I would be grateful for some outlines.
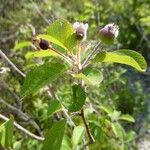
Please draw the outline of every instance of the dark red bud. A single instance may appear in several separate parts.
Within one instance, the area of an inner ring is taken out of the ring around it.
[[[43,50],[45,50],[49,48],[50,47],[50,43],[46,40],[42,39],[40,39],[39,47]]]

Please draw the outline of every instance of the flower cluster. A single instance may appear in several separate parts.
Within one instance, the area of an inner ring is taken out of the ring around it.
[[[109,24],[108,24],[101,29],[99,31],[99,36],[101,41],[106,44],[113,44],[115,39],[116,39],[119,33],[119,28],[115,23],[111,23]],[[86,24],[79,22],[75,22],[73,25],[73,27],[75,31],[76,35],[79,40],[85,40],[87,35],[88,26],[87,22]]]

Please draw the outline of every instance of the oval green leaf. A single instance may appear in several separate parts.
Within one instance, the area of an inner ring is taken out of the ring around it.
[[[73,101],[71,105],[69,106],[69,110],[70,112],[74,112],[78,111],[82,108],[84,104],[86,99],[86,95],[84,89],[79,85],[74,85],[72,86],[73,96]]]
[[[41,51],[31,52],[26,53],[25,57],[26,59],[30,59],[35,57],[39,58],[46,57],[54,56],[52,57],[59,57],[61,56],[56,53],[52,51],[48,50],[39,50]]]
[[[99,107],[108,114],[112,114],[113,112],[112,108],[110,106],[106,106],[103,105]]]
[[[81,142],[85,132],[85,130],[83,126],[76,126],[73,131],[72,139],[74,150],[76,146]]]
[[[117,63],[124,64],[131,66],[139,71],[143,71],[142,72],[146,71],[147,65],[147,64],[144,58],[141,54],[136,52],[132,50],[128,50],[124,49],[123,50],[119,50],[111,52],[102,52],[96,55],[96,56],[93,60],[94,63],[101,62]]]
[[[72,150],[72,147],[71,138],[69,137],[65,134],[63,138],[62,143],[60,150]]]
[[[74,33],[74,29],[72,24],[66,20],[62,19],[60,19],[56,21],[49,25],[49,28],[48,26],[47,31],[48,35],[54,38],[61,43],[69,50],[70,50],[76,45],[77,41],[77,39]],[[59,43],[54,43],[57,44]]]
[[[84,81],[87,85],[94,86],[99,86],[99,85],[103,80],[103,75],[101,71],[97,69],[92,67],[90,67],[86,68],[83,72],[83,73],[76,74],[72,74],[72,76],[76,78]]]
[[[125,137],[125,132],[122,126],[120,126],[122,125],[117,122],[113,122],[115,123],[111,123],[112,130],[117,138],[123,139],[124,135]]]
[[[62,142],[64,134],[65,127],[66,121],[67,120],[62,120],[58,122],[53,125],[49,130],[45,137],[45,140],[44,141],[42,150],[60,150],[60,149]]]
[[[16,46],[12,49],[14,50],[15,50],[15,51],[28,46],[32,46],[32,42],[28,41],[24,41],[20,42],[14,45]]]
[[[66,71],[66,66],[63,64],[57,63],[53,63],[49,62],[34,68],[33,70],[28,73],[26,77],[22,87],[21,90],[21,94],[23,97],[27,95],[38,91],[39,89],[48,84],[56,79],[62,74]]]
[[[2,147],[4,148],[8,148],[12,146],[13,132],[14,123],[13,125],[14,121],[14,120],[13,116],[10,116],[10,119],[4,123],[0,126],[0,145],[4,146]]]
[[[119,118],[119,119],[124,120],[131,122],[135,122],[135,120],[131,115],[125,114],[127,115],[121,115]]]
[[[64,44],[54,37],[50,35],[42,34],[38,35],[37,37],[50,41],[48,42],[51,42],[63,48],[63,49],[68,50],[68,49]]]

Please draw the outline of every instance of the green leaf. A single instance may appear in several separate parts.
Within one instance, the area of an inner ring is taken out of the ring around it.
[[[23,139],[20,140],[15,142],[14,141],[13,148],[15,150],[20,150],[22,146]]]
[[[5,148],[11,147],[12,145],[13,132],[14,120],[13,116],[10,116],[10,119],[4,123],[0,126],[0,144]]]
[[[25,56],[26,59],[30,59],[36,57],[40,58],[45,57],[49,57],[52,56],[57,57],[61,56],[56,53],[52,51],[48,50],[39,50],[41,51],[32,52],[28,52]]]
[[[66,135],[64,135],[62,143],[61,148],[60,150],[72,150],[72,146],[71,139]]]
[[[72,76],[78,79],[82,80],[88,85],[89,85],[93,86],[93,82],[85,75],[82,73],[78,73],[80,74],[72,74]]]
[[[111,107],[107,106],[103,106],[105,105],[99,107],[106,112],[108,114],[112,114],[113,113],[113,109],[112,111]]]
[[[131,131],[127,133],[125,138],[125,142],[130,142],[136,138],[136,133],[133,131]]]
[[[112,121],[118,121],[121,114],[121,112],[116,110],[114,110],[112,114],[108,114]]]
[[[85,132],[85,128],[82,126],[76,126],[73,131],[72,140],[74,149],[80,142],[81,142]]]
[[[84,81],[87,85],[94,86],[99,86],[99,85],[103,80],[103,76],[102,72],[94,68],[88,67],[90,68],[86,68],[83,72],[83,73],[76,74],[72,74],[72,76],[76,78]]]
[[[65,72],[66,68],[64,64],[57,63],[53,63],[49,62],[34,68],[33,70],[28,73],[26,77],[22,87],[21,90],[21,94],[23,97],[29,94],[36,92],[41,88],[46,85],[55,80],[62,74]]]
[[[43,144],[43,148],[41,149],[46,150],[60,150],[60,149],[62,142],[64,134],[65,127],[66,121],[67,120],[62,120],[58,122],[53,125],[49,130],[45,137],[44,143]]]
[[[124,120],[131,122],[135,122],[134,118],[131,116],[127,114],[128,115],[121,115],[119,118],[119,119]]]
[[[124,135],[125,137],[125,132],[123,128],[118,122],[113,122],[115,123],[111,123],[111,126],[114,133],[117,138],[119,138],[123,139]]]
[[[118,63],[125,64],[133,67],[139,71],[146,71],[147,65],[147,64],[144,58],[141,54],[131,50],[122,49],[124,50],[119,50],[111,52],[102,52],[96,55],[96,56],[93,60],[93,62],[97,63],[98,62],[103,62]]]
[[[16,46],[12,49],[17,50],[18,50],[25,47],[30,46],[32,46],[32,42],[28,41],[24,41],[20,42],[14,45]]]
[[[149,24],[150,22],[150,16],[146,16],[148,17],[144,17],[140,19],[140,22],[143,24]]]
[[[51,101],[49,105],[48,112],[47,114],[50,116],[55,113],[59,111],[60,109],[61,111],[61,104],[58,100],[55,100]]]
[[[67,145],[66,145],[62,143],[61,149],[59,150],[72,150],[72,148]]]
[[[68,48],[62,43],[58,40],[52,36],[44,34],[41,34],[36,37],[38,37],[49,41],[61,47],[66,50],[68,50]]]
[[[48,35],[49,35],[54,38],[60,42],[69,50],[70,50],[76,45],[77,41],[76,36],[75,38],[74,30],[72,24],[70,24],[67,20],[61,19],[58,20],[51,24],[50,25],[47,29]],[[57,44],[56,42],[55,44]]]
[[[87,67],[83,72],[89,79],[92,83],[95,87],[96,86],[100,84],[103,80],[103,75],[101,71],[95,68],[91,67]]]
[[[72,86],[73,96],[73,102],[69,107],[69,111],[74,112],[78,111],[82,108],[84,104],[86,99],[86,95],[84,89],[79,85],[74,85]]]

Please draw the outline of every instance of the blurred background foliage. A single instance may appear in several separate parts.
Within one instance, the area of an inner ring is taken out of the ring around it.
[[[148,70],[144,73],[140,73],[130,68],[121,65],[103,65],[104,69],[103,68],[104,79],[99,88],[92,89],[88,88],[89,94],[89,98],[87,106],[87,116],[90,121],[90,126],[96,140],[95,144],[90,147],[94,150],[99,149],[107,150],[110,149],[118,149],[119,140],[112,135],[107,127],[107,114],[101,110],[100,106],[109,105],[110,107],[119,111],[123,114],[131,114],[135,119],[135,123],[120,122],[126,131],[135,131],[137,135],[135,139],[133,138],[130,143],[126,145],[126,149],[137,149],[137,145],[136,142],[139,143],[141,139],[150,133],[149,129],[150,115],[150,93],[150,67],[149,69],[150,60],[150,4],[149,0],[72,0],[42,0],[1,0],[0,7],[0,48],[23,72],[27,72],[40,60],[36,59],[29,59],[25,57],[27,52],[33,51],[33,47],[27,47],[16,50],[13,49],[18,42],[25,41],[31,41],[32,35],[32,29],[35,28],[37,34],[44,33],[46,27],[57,18],[65,18],[71,22],[80,21],[89,23],[88,39],[97,39],[97,33],[98,29],[108,23],[113,22],[117,23],[120,28],[120,32],[117,43],[110,48],[110,50],[124,48],[132,49],[143,54],[148,64]],[[6,115],[11,113],[15,116],[15,120],[23,126],[36,134],[40,135],[41,130],[45,133],[56,118],[47,116],[47,111],[50,100],[45,88],[37,94],[20,101],[19,94],[23,79],[23,78],[10,68],[10,70],[0,75],[0,97],[5,101],[0,101],[0,112]],[[60,79],[52,84],[54,90],[62,101],[69,101],[71,93],[70,78],[69,77]],[[19,134],[18,132],[15,132],[14,141],[14,149],[25,149],[40,150],[41,148],[40,142]],[[8,64],[0,58],[0,67],[4,67],[9,68]],[[91,108],[99,112],[98,118],[90,113]],[[10,105],[15,107],[23,112],[24,115],[15,111],[9,107]],[[36,125],[35,122],[40,126],[40,130]],[[102,66],[96,66],[101,70]],[[70,130],[66,131],[70,136]],[[74,120],[78,122],[78,117]]]

